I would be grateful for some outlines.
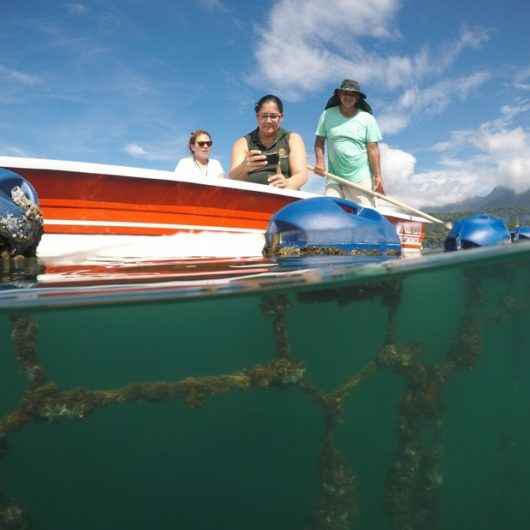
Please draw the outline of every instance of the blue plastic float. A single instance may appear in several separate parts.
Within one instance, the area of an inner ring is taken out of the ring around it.
[[[451,251],[481,247],[509,244],[512,240],[511,235],[505,223],[502,219],[483,213],[461,219],[456,222],[445,240],[444,245],[446,251]]]
[[[10,255],[19,254],[28,256],[34,255],[42,234],[42,218],[38,209],[39,200],[36,190],[26,179],[14,172],[0,168],[0,251],[7,251]]]
[[[511,238],[513,242],[519,242],[530,241],[530,226],[520,226],[516,228],[511,232]]]
[[[372,256],[399,256],[401,252],[400,240],[393,225],[377,211],[346,200],[329,197],[318,197],[294,202],[284,207],[275,214],[268,225],[264,253],[268,255],[285,256],[307,255]]]

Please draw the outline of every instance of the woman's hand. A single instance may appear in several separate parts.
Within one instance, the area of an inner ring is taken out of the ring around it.
[[[273,175],[271,175],[268,179],[268,181],[269,185],[280,188],[288,188],[288,179],[280,172],[277,173]]]
[[[374,181],[374,191],[384,195],[385,193],[381,176],[375,176]]]
[[[321,165],[315,164],[314,169],[314,173],[321,176],[325,177],[326,175],[326,169],[324,165]]]
[[[267,161],[266,156],[262,154],[260,150],[251,150],[246,153],[245,159],[245,167],[248,173],[264,167],[267,165]]]

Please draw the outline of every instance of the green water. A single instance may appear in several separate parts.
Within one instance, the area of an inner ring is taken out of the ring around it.
[[[530,249],[510,247],[506,250],[469,252],[402,263],[303,273],[276,278],[235,281],[228,286],[179,288],[170,284],[153,290],[133,291],[78,290],[73,297],[66,291],[50,300],[30,289],[0,300],[0,493],[0,529],[30,527],[39,530],[175,529],[212,530],[347,530],[351,529],[406,530],[528,529],[530,520],[530,338]],[[175,395],[163,392],[156,382],[175,383]],[[26,335],[18,341],[13,338],[13,328]]]

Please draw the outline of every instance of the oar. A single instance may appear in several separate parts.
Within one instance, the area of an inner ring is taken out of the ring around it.
[[[433,222],[441,224],[445,226],[449,231],[452,227],[452,223],[447,223],[427,213],[406,204],[397,199],[361,187],[345,179],[328,172],[325,172],[325,176],[340,183],[340,184],[348,186],[368,195],[384,200],[404,210],[408,211]],[[308,165],[307,168],[311,171],[315,172],[314,166]]]

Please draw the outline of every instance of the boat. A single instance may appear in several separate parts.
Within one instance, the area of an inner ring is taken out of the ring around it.
[[[318,196],[307,192],[274,188],[248,182],[213,178],[180,178],[170,171],[45,159],[0,156],[0,168],[16,173],[29,181],[37,191],[44,220],[44,233],[38,249],[38,257],[45,258],[76,254],[112,256],[137,255],[142,252],[160,257],[209,256],[223,257],[260,255],[264,244],[264,234],[272,215],[283,207],[295,201]],[[417,252],[421,250],[426,220],[379,204],[376,209],[395,226],[404,252]]]

